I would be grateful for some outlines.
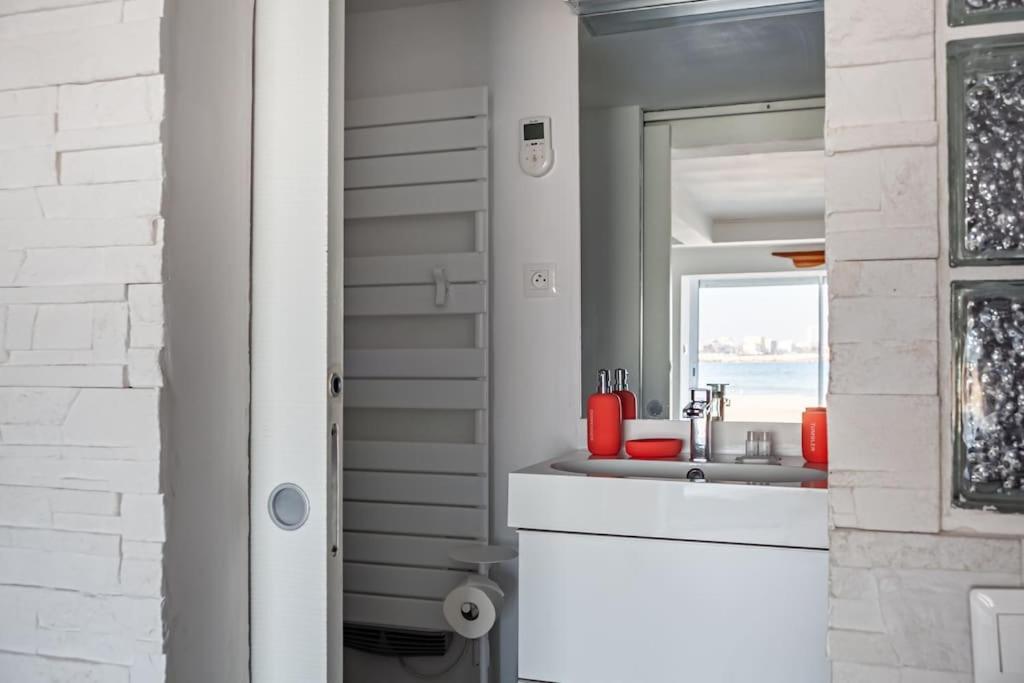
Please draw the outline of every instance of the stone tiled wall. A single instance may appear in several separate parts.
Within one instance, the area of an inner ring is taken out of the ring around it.
[[[164,680],[162,598],[164,520],[159,475],[161,445],[159,407],[163,335],[161,202],[163,178],[161,134],[164,100],[160,60],[162,0],[0,0],[0,679],[7,681],[90,681],[98,683],[144,683]]]
[[[827,87],[826,149],[827,247],[830,272],[830,341],[832,353],[830,397],[831,564],[829,649],[834,683],[966,683],[972,680],[967,592],[974,586],[1022,586],[1022,540],[1004,527],[1000,536],[984,537],[985,525],[949,524],[948,417],[949,330],[946,306],[948,261],[943,183],[945,40],[956,35],[945,28],[946,0],[826,0]]]

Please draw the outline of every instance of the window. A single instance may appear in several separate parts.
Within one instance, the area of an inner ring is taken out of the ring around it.
[[[691,315],[689,335],[690,348],[697,351],[689,357],[691,386],[702,387],[710,383],[727,383],[730,406],[725,410],[728,421],[798,422],[805,407],[824,404],[827,387],[827,284],[824,274],[811,277],[737,277],[691,278]]]

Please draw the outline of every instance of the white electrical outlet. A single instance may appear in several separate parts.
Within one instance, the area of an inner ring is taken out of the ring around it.
[[[527,297],[551,297],[556,296],[558,292],[556,284],[556,270],[554,264],[527,264],[524,268],[524,292]]]

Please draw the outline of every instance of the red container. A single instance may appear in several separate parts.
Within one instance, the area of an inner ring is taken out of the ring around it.
[[[625,450],[630,457],[636,459],[662,459],[675,458],[681,453],[683,445],[683,439],[661,438],[652,438],[648,439],[638,439],[626,441]]]
[[[622,415],[624,420],[635,420],[637,417],[637,397],[631,390],[616,390],[614,394],[618,396],[620,400],[622,408]]]
[[[615,370],[615,376],[614,393],[619,396],[622,406],[623,420],[633,420],[637,418],[637,396],[628,388],[628,371],[622,367]]]
[[[622,448],[623,433],[622,420],[622,405],[619,396],[612,393],[607,370],[600,370],[598,391],[589,397],[587,409],[588,436],[588,449],[592,455],[602,457],[617,456]]]
[[[828,464],[827,410],[823,407],[813,407],[805,409],[802,419],[802,450],[804,459],[809,463]]]

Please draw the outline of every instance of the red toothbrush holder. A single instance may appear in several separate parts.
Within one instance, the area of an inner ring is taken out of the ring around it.
[[[804,459],[809,463],[822,464],[827,464],[828,460],[827,411],[825,407],[812,407],[805,410],[802,417],[802,451]]]

